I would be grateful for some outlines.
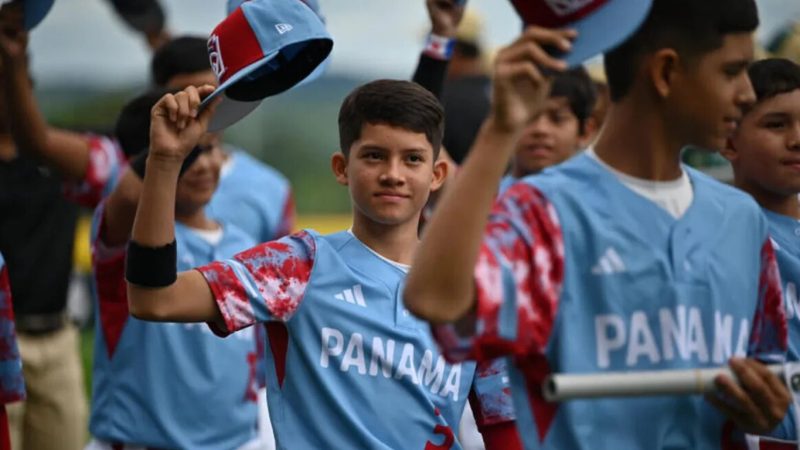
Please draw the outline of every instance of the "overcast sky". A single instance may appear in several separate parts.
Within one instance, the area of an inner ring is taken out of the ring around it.
[[[48,16],[31,36],[31,49],[34,75],[38,82],[47,85],[60,82],[83,82],[110,87],[146,81],[149,53],[144,43],[116,18],[105,0],[58,0]],[[428,24],[423,0],[319,0],[335,43],[330,73],[351,74],[365,78],[379,77],[408,77],[413,69]],[[162,0],[168,15],[169,28],[176,34],[188,33],[206,35],[222,19],[225,8],[225,0]],[[486,40],[493,47],[510,42],[518,32],[520,23],[509,2],[498,0],[469,0],[469,5],[485,16]],[[766,33],[793,18],[800,18],[800,0],[758,0]]]

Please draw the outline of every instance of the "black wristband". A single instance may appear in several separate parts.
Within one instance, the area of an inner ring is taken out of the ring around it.
[[[127,249],[125,273],[126,280],[130,283],[141,286],[154,288],[170,286],[177,280],[177,258],[176,241],[160,247],[149,247],[143,246],[132,240],[128,244]]]

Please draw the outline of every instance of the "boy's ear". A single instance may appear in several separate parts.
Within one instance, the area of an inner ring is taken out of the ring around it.
[[[649,60],[647,65],[648,75],[655,90],[660,98],[665,98],[670,95],[673,88],[673,83],[680,67],[680,57],[674,49],[668,48],[663,48],[649,56]]]
[[[725,145],[723,149],[720,150],[720,154],[730,162],[733,163],[737,161],[739,156],[732,139],[728,138]]]
[[[440,156],[434,163],[433,172],[433,176],[431,184],[431,192],[434,192],[440,189],[447,179],[451,169],[450,164],[451,164],[449,158],[444,158]]]
[[[349,182],[347,172],[347,157],[341,152],[337,152],[332,155],[331,161],[331,167],[337,182],[344,186],[348,186]]]
[[[593,140],[597,135],[598,130],[596,118],[590,116],[584,120],[583,129],[578,138],[579,149],[583,149],[589,146]]]

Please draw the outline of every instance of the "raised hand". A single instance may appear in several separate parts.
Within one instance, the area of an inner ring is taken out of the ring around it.
[[[543,47],[551,47],[567,53],[571,47],[571,40],[577,36],[573,30],[554,30],[531,26],[513,44],[500,50],[495,61],[492,105],[490,113],[496,126],[509,131],[518,131],[528,123],[542,107],[550,89],[550,80],[546,73],[548,71],[562,71],[568,68],[566,63],[548,54]]]
[[[167,94],[158,101],[151,111],[150,150],[148,158],[180,165],[207,131],[207,126],[219,100],[219,97],[201,111],[199,109],[202,99],[214,91],[214,87],[209,84],[199,87],[190,86],[175,94]]]
[[[456,36],[456,32],[463,17],[466,1],[452,0],[426,0],[426,4],[432,27],[432,33],[438,36],[452,38]]]
[[[28,34],[24,27],[24,18],[22,2],[13,2],[8,4],[4,4],[0,9],[0,57],[7,63],[12,63],[20,61],[25,61],[25,57],[28,43]]]

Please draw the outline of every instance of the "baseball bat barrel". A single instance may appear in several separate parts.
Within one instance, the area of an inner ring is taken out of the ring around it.
[[[543,385],[543,395],[546,400],[553,402],[559,402],[567,400],[592,398],[704,394],[715,391],[714,379],[722,373],[736,379],[728,366],[718,368],[651,371],[609,372],[586,374],[553,374],[546,379]],[[767,368],[783,380],[784,364],[767,365]]]

